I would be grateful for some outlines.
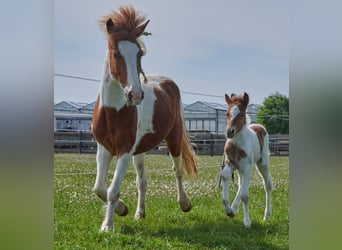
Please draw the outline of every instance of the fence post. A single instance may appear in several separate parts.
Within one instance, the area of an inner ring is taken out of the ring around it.
[[[83,153],[83,149],[82,136],[82,132],[80,129],[79,134],[80,132],[79,139],[79,148],[80,154]]]

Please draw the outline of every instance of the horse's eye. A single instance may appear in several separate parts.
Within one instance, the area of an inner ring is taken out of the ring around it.
[[[119,59],[120,58],[120,54],[116,52],[114,52],[113,55],[115,59]]]

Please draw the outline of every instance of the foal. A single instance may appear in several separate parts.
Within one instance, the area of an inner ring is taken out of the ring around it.
[[[256,162],[258,174],[262,177],[266,194],[266,205],[264,215],[264,220],[268,220],[271,214],[271,203],[272,179],[269,172],[269,137],[265,128],[259,124],[247,125],[246,112],[249,101],[249,97],[247,93],[243,95],[230,97],[226,93],[225,98],[228,105],[227,116],[227,128],[226,132],[227,138],[224,150],[225,158],[225,165],[221,173],[223,181],[223,189],[222,200],[227,216],[233,218],[237,212],[240,200],[241,199],[243,203],[244,217],[244,224],[247,228],[251,226],[251,222],[248,209],[249,195],[249,186],[252,173],[252,168]],[[238,170],[239,180],[239,188],[231,207],[229,200],[229,179],[236,168]]]

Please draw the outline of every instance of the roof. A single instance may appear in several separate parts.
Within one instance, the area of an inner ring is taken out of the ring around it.
[[[76,113],[80,112],[80,109],[85,106],[89,104],[86,103],[76,102],[65,101],[63,101],[54,105],[54,111],[74,112]]]
[[[61,102],[54,105],[54,111],[73,113],[86,113],[90,114],[93,113],[94,107],[96,102],[88,103],[64,101]],[[207,112],[207,113],[219,111],[224,111],[224,113],[227,109],[227,104],[222,104],[211,102],[198,101],[188,105],[182,103],[184,111],[193,112]],[[247,109],[247,113],[251,114],[255,114],[259,112],[260,105],[253,104],[249,104]]]
[[[81,108],[80,107],[80,112],[83,113],[93,113],[93,112],[96,102],[91,102],[93,103],[90,103],[86,105]]]
[[[225,111],[227,110],[227,105],[225,104],[220,104],[212,102],[197,101],[197,102],[187,105],[184,109],[184,110],[192,112],[215,112],[216,110]]]

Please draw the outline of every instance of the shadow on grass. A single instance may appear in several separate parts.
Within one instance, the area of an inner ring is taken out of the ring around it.
[[[288,244],[283,242],[283,244],[276,244],[269,239],[280,237],[276,235],[278,232],[277,225],[273,225],[269,223],[254,223],[251,228],[245,228],[241,221],[230,220],[228,221],[221,218],[216,221],[209,223],[201,223],[190,226],[185,225],[181,226],[169,224],[167,225],[158,225],[158,227],[153,230],[139,226],[126,225],[122,225],[120,234],[131,235],[141,234],[150,240],[153,240],[165,242],[173,242],[172,248],[186,247],[193,248],[212,248],[235,249],[288,249]]]

